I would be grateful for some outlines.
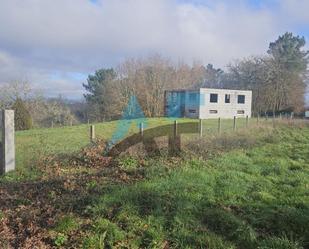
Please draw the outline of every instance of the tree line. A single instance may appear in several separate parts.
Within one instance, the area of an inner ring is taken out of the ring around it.
[[[60,96],[57,98],[47,98],[39,91],[32,88],[31,84],[27,81],[15,81],[0,86],[0,109],[11,109],[15,110],[15,126],[16,130],[25,130],[35,128],[57,126],[63,126],[72,124],[76,124],[82,121],[79,117],[79,112],[66,100]],[[82,113],[85,108],[83,103],[82,104],[82,108],[79,109]]]
[[[135,96],[146,117],[158,117],[164,115],[164,91],[175,89],[197,89],[202,87],[252,90],[253,94],[252,105],[253,114],[258,114],[286,112],[302,113],[305,109],[305,96],[308,83],[308,62],[309,52],[304,49],[306,43],[303,37],[295,36],[291,33],[285,33],[276,40],[270,43],[266,55],[246,58],[235,61],[227,66],[225,71],[210,64],[206,65],[195,61],[192,65],[181,62],[175,62],[160,55],[154,55],[146,58],[128,59],[114,68],[103,68],[88,76],[87,81],[82,85],[85,89],[84,101],[69,101],[61,97],[55,98],[46,98],[38,91],[34,90],[28,82],[18,81],[0,86],[0,108],[10,108],[15,110],[16,122],[16,128],[20,130],[38,127],[62,126],[81,123],[106,121],[121,118],[123,110],[127,107],[130,97]]]
[[[157,55],[141,59],[129,59],[114,68],[106,68],[98,70],[92,75],[88,76],[87,82],[83,84],[87,93],[83,95],[89,107],[87,115],[92,119],[100,121],[120,118],[122,112],[131,96],[136,96],[144,112],[147,117],[163,116],[164,91],[172,89],[197,89],[201,87],[252,90],[253,94],[252,106],[254,114],[263,114],[267,112],[277,113],[282,112],[292,112],[299,113],[305,110],[305,96],[308,79],[308,51],[304,50],[305,44],[305,38],[286,32],[275,41],[270,43],[266,55],[247,58],[230,63],[225,71],[210,64],[206,66],[198,62],[189,65],[181,62],[176,63],[164,57]]]

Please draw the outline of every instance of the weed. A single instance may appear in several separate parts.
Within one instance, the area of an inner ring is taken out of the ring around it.
[[[301,249],[304,247],[300,246],[297,242],[295,242],[289,240],[285,237],[281,238],[275,237],[270,237],[263,241],[262,241],[258,247],[258,249]]]
[[[54,244],[58,247],[60,247],[64,245],[68,239],[69,238],[65,235],[61,233],[59,233],[54,240]]]
[[[62,217],[56,222],[56,225],[54,229],[54,230],[60,233],[67,233],[71,231],[76,230],[79,226],[79,224],[75,217],[74,217],[71,215],[66,215]]]
[[[131,171],[137,169],[139,166],[139,162],[137,158],[131,157],[125,156],[127,157],[123,157],[119,159],[118,160],[118,164],[120,168],[127,171]]]

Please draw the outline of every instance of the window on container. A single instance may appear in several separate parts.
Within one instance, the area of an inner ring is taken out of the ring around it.
[[[230,103],[230,94],[225,94],[225,103]]]
[[[218,101],[218,94],[210,94],[210,102],[213,103],[217,103]]]
[[[238,109],[237,114],[245,114],[245,111],[243,110],[239,110]]]
[[[212,114],[217,114],[219,112],[216,110],[210,110],[209,113]]]
[[[245,95],[238,95],[238,103],[240,104],[244,104],[245,102]]]

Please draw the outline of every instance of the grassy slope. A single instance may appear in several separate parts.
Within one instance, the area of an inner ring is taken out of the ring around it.
[[[157,169],[152,169],[148,175],[148,179],[129,187],[117,186],[110,189],[100,200],[96,199],[91,207],[92,215],[96,220],[92,236],[85,240],[86,245],[96,245],[103,230],[108,231],[106,243],[114,246],[121,241],[134,247],[161,248],[168,243],[171,248],[269,248],[276,249],[309,247],[309,157],[308,153],[309,139],[309,130],[286,130],[278,132],[273,142],[250,150],[236,150],[209,161],[193,160],[187,160],[178,168],[170,172],[162,171],[165,167],[164,162],[156,162],[151,165]]]

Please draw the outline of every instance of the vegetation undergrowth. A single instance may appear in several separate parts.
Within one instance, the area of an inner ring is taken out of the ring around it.
[[[181,154],[173,156],[164,153],[153,157],[124,156],[110,161],[98,153],[102,148],[94,146],[86,148],[72,158],[46,159],[45,165],[41,170],[46,172],[39,179],[22,182],[18,180],[0,183],[1,190],[0,207],[0,247],[9,248],[51,248],[55,247],[70,248],[224,248],[294,249],[309,248],[309,173],[308,162],[309,128],[283,125],[274,130],[270,127],[262,127],[246,131],[201,139],[188,139]]]
[[[286,128],[276,132],[274,138],[262,141],[265,145],[248,149],[238,149],[206,161],[201,158],[185,160],[172,170],[166,170],[163,175],[151,167],[164,168],[166,162],[154,161],[147,171],[145,180],[128,187],[118,186],[111,187],[108,192],[95,201],[87,210],[92,217],[109,220],[117,230],[121,231],[123,238],[116,240],[105,239],[111,247],[121,248],[124,244],[131,248],[272,248],[309,248],[309,177],[308,158],[309,129],[290,129]],[[94,231],[95,237],[99,234]]]

